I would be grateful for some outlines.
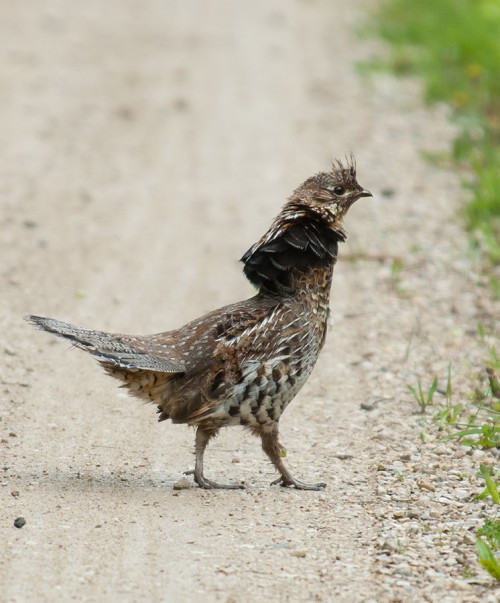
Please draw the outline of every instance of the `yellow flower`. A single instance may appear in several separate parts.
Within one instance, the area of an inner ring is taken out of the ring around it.
[[[469,76],[470,77],[474,79],[478,78],[481,75],[482,71],[482,66],[476,63],[471,63],[466,66],[466,71]]]

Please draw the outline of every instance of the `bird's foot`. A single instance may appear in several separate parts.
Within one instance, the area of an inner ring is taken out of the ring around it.
[[[200,488],[207,489],[244,489],[244,485],[240,483],[241,484],[222,484],[206,478],[202,476],[196,476],[196,474],[194,479]]]
[[[245,486],[242,484],[222,484],[209,479],[204,477],[202,473],[198,473],[194,470],[184,471],[184,475],[194,475],[194,480],[197,485],[201,488],[206,489],[244,489]]]
[[[293,486],[297,489],[304,490],[312,490],[317,491],[325,488],[327,484],[322,482],[318,483],[307,483],[296,479],[291,476],[282,476],[272,482],[271,485],[275,485],[279,484],[283,487],[288,487]]]

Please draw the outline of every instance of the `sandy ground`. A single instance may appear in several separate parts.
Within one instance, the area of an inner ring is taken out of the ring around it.
[[[455,444],[441,444],[431,433],[425,446],[407,385],[453,368],[455,392],[466,392],[466,378],[480,366],[485,353],[475,334],[478,321],[491,326],[495,311],[466,253],[467,241],[455,217],[462,193],[457,175],[434,168],[420,156],[420,149],[444,150],[452,134],[444,109],[423,109],[417,85],[381,76],[367,83],[357,75],[353,62],[370,57],[375,48],[356,33],[372,3],[331,1],[180,2],[123,0],[73,2],[27,0],[0,4],[2,109],[0,113],[1,162],[0,371],[0,598],[1,602],[50,601],[251,601],[496,601],[497,593],[475,561],[473,530],[490,511],[486,502],[470,501],[481,485],[473,475],[484,452],[466,456]],[[21,315],[34,312],[109,331],[148,333],[170,329],[209,310],[252,294],[236,259],[262,234],[291,190],[304,179],[350,151],[357,155],[359,180],[376,198],[360,201],[348,214],[349,241],[337,266],[332,295],[333,324],[317,369],[281,422],[290,465],[299,478],[329,482],[325,492],[304,492],[268,486],[275,476],[256,439],[238,429],[226,430],[207,453],[207,475],[222,481],[245,480],[245,491],[173,490],[173,486],[192,465],[193,432],[185,427],[156,422],[155,409],[125,396],[89,357],[24,324]],[[22,530],[12,525],[18,515],[27,519]]]

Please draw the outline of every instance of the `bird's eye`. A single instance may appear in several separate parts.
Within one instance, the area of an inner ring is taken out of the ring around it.
[[[333,191],[335,195],[343,195],[345,191],[345,187],[339,185],[334,187]]]

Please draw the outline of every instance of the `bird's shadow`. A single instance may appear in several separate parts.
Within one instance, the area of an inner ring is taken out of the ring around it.
[[[89,491],[134,491],[139,490],[162,491],[160,490],[174,491],[174,485],[182,478],[189,480],[184,474],[161,473],[157,472],[133,470],[129,471],[121,470],[103,470],[75,469],[65,468],[63,469],[49,469],[36,472],[15,471],[13,476],[18,484],[25,483],[35,486],[39,486],[54,489]],[[187,489],[198,490],[194,482],[192,487]]]
[[[144,470],[110,470],[106,469],[101,471],[97,468],[93,470],[85,469],[80,470],[76,469],[65,468],[63,469],[49,469],[38,472],[13,471],[11,484],[21,488],[27,485],[53,490],[109,494],[122,494],[128,491],[131,495],[137,492],[165,493],[194,492],[203,493],[212,492],[234,492],[239,490],[202,489],[194,483],[192,476],[185,473],[168,473]],[[243,484],[243,490],[248,488],[248,485]],[[254,489],[255,485],[249,486]]]

